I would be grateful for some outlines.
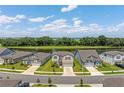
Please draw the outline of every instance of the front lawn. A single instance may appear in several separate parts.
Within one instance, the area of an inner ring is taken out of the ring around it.
[[[124,74],[124,72],[104,72],[103,74],[109,75],[118,74]]]
[[[34,74],[41,75],[62,75],[64,73],[48,73],[38,72],[34,72]]]
[[[9,72],[18,73],[22,73],[24,71],[20,71],[12,70],[0,70],[0,72]]]
[[[82,67],[76,58],[75,60],[74,58],[73,68],[74,72],[83,72],[81,71],[85,72],[89,72],[88,71],[84,66]]]
[[[24,64],[20,63],[22,62],[16,62],[18,63],[10,64],[4,64],[0,65],[0,68],[11,69],[12,69],[15,70],[13,69],[20,70],[24,70],[28,69],[28,65]]]
[[[97,67],[97,70],[102,71],[112,71],[119,70],[123,70],[123,69],[114,65],[112,65],[108,63],[103,62],[102,66]]]
[[[33,84],[32,87],[56,87],[56,85],[52,85],[50,86],[47,84]]]
[[[77,85],[74,86],[76,87],[92,87],[90,85],[84,84],[83,86]]]
[[[63,72],[63,68],[61,68],[56,64],[53,63],[51,59],[43,65],[38,68],[37,71],[41,71],[52,72]]]

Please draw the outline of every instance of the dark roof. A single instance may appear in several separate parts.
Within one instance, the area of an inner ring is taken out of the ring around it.
[[[20,81],[22,80],[0,80],[0,87],[16,87],[18,83],[22,82]]]
[[[39,52],[34,54],[35,58],[34,58],[30,56],[23,59],[24,60],[36,60],[34,59],[41,61],[42,61],[47,58],[50,54],[50,53]]]
[[[95,51],[97,50],[78,50],[79,53],[82,60],[92,60],[90,58],[92,55],[93,59],[94,60],[97,59],[95,60],[100,60],[100,58],[97,52]]]
[[[32,52],[22,51],[16,51],[12,54],[7,55],[1,57],[5,59],[8,58],[16,59],[20,58],[30,55],[34,54]]]
[[[108,51],[103,53],[104,54],[108,54],[106,55],[114,56],[120,54],[120,55],[124,55],[124,52],[116,51]]]
[[[62,57],[66,55],[69,55],[74,56],[74,54],[70,52],[64,51],[55,51],[57,52],[53,52],[52,55],[58,55]]]
[[[124,78],[108,78],[104,80],[103,81],[103,86],[106,87],[124,87]]]
[[[4,52],[7,48],[0,48],[0,54]]]

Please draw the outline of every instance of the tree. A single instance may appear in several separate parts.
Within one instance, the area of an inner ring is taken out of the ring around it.
[[[10,79],[9,75],[8,77],[7,75],[7,79]]]
[[[39,85],[40,82],[40,79],[38,77],[36,83],[37,81],[39,87],[40,83]]]
[[[48,81],[49,87],[53,86],[52,85],[52,81],[50,77],[49,76]]]
[[[80,82],[80,87],[83,87],[83,79],[81,77]]]
[[[13,65],[12,67],[13,71],[15,68]]]
[[[107,39],[104,35],[101,35],[98,37],[99,43],[100,46],[105,46],[107,41]]]

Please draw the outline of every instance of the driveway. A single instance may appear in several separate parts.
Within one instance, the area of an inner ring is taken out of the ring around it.
[[[73,68],[71,67],[63,67],[64,71],[63,76],[75,76],[74,71],[73,73]]]
[[[92,74],[90,75],[95,75],[93,76],[98,75],[105,75],[103,74],[94,67],[86,67],[86,69]]]
[[[30,67],[25,71],[21,74],[33,75],[34,75],[34,72],[41,66],[32,66]]]

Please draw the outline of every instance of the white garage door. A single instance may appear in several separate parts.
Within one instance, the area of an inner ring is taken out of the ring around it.
[[[84,64],[86,67],[93,67],[94,65],[94,63],[90,62],[88,62]]]

